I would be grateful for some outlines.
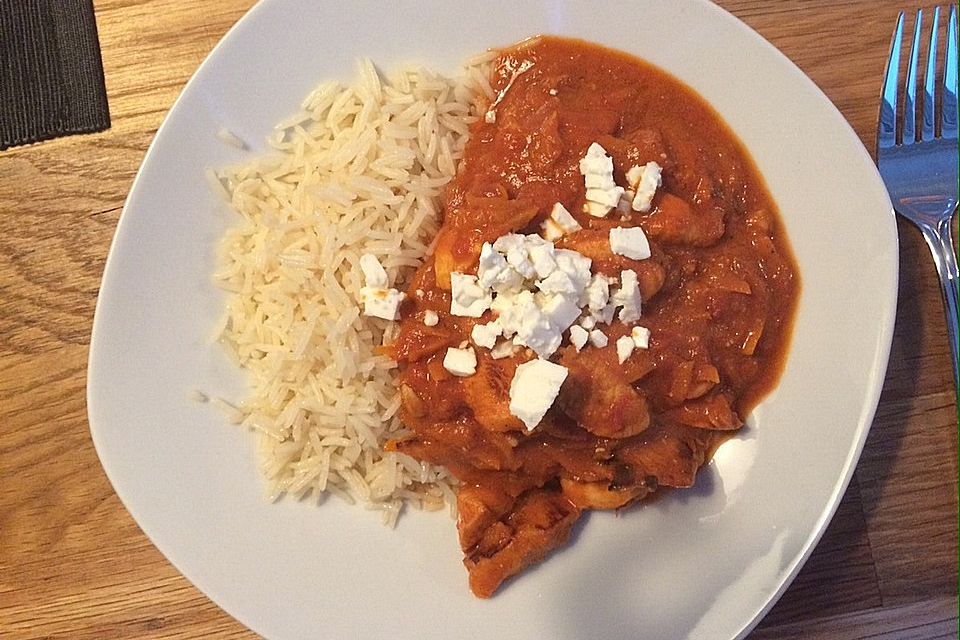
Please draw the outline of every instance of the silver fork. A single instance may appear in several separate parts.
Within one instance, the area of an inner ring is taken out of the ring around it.
[[[942,89],[942,104],[939,114],[939,135],[937,135],[936,98],[937,38],[940,14],[939,6],[934,11],[923,88],[922,119],[918,129],[916,121],[918,66],[923,10],[917,12],[904,91],[904,105],[898,142],[898,109],[900,52],[903,34],[904,14],[900,13],[894,33],[883,86],[877,137],[877,163],[896,211],[919,228],[931,250],[939,274],[945,309],[956,390],[960,391],[958,368],[958,270],[952,239],[952,220],[958,204],[958,115],[957,110],[958,68],[957,17],[956,6],[950,8]]]

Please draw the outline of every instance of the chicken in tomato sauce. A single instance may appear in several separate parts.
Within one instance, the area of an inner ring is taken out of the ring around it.
[[[398,363],[403,420],[411,434],[389,448],[447,468],[459,480],[457,528],[473,593],[488,598],[507,579],[562,545],[585,509],[620,509],[664,487],[688,488],[716,447],[742,426],[748,413],[775,385],[783,366],[799,292],[798,272],[774,204],[748,154],[715,112],[695,93],[669,75],[633,57],[579,41],[542,36],[500,52],[491,81],[497,97],[483,118],[473,125],[464,158],[445,195],[442,226],[433,250],[407,290],[397,340],[386,350]]]

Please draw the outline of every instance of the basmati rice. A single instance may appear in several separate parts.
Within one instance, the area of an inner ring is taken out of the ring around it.
[[[270,497],[332,494],[381,512],[384,523],[394,524],[404,504],[434,511],[446,503],[455,514],[455,498],[449,473],[400,454],[383,452],[385,442],[406,433],[396,414],[401,405],[392,363],[374,351],[394,338],[396,325],[360,314],[357,298],[363,279],[358,260],[363,253],[375,254],[387,271],[391,286],[403,288],[428,251],[437,232],[440,197],[461,159],[469,128],[493,98],[487,78],[494,52],[475,57],[455,81],[421,68],[407,68],[385,82],[369,60],[360,61],[358,78],[351,86],[323,83],[302,101],[301,111],[280,123],[269,139],[273,153],[207,176],[243,219],[222,240],[220,266],[214,277],[228,294],[226,318],[220,338],[233,359],[251,374],[252,394],[238,406],[213,398],[231,422],[240,423],[258,435],[260,462]]]

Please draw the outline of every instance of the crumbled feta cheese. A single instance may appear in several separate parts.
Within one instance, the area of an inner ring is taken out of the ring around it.
[[[544,293],[552,293],[570,295],[572,296],[577,294],[577,288],[570,276],[566,272],[559,270],[555,270],[547,277],[537,282],[537,288]]]
[[[540,307],[543,313],[549,320],[552,325],[560,334],[572,325],[580,314],[580,309],[576,303],[568,297],[555,294],[550,295],[543,295],[543,299],[540,303]]]
[[[608,338],[600,329],[595,329],[589,332],[589,340],[591,344],[595,347],[600,348],[607,346],[608,342]]]
[[[525,246],[526,240],[522,234],[510,233],[500,237],[493,243],[492,248],[497,251],[505,255],[512,249],[521,248]]]
[[[447,349],[443,362],[443,365],[445,369],[455,376],[462,377],[473,376],[476,372],[477,361],[475,351],[471,348],[453,348],[451,347]]]
[[[480,286],[476,276],[453,272],[451,276],[451,290],[452,294],[451,309],[451,314],[466,317],[480,317],[490,306],[493,297]]]
[[[610,302],[602,309],[598,311],[592,311],[590,316],[594,319],[595,323],[599,323],[610,324],[613,320],[616,310],[617,305],[613,302]]]
[[[530,261],[535,271],[536,278],[541,279],[545,278],[552,274],[557,268],[557,264],[554,255],[555,252],[552,243],[545,243],[541,245],[532,245],[528,247],[528,253]]]
[[[594,274],[584,291],[582,303],[592,311],[599,311],[607,305],[609,297],[609,287],[610,279],[601,274]]]
[[[609,210],[602,205],[588,201],[583,204],[583,212],[595,217],[605,217],[609,211]]]
[[[496,122],[496,112],[493,110],[488,110],[485,114],[484,121],[489,124],[492,124]]]
[[[485,289],[491,289],[497,292],[514,292],[522,289],[524,277],[509,265],[505,256],[494,249],[492,245],[485,242],[482,246],[478,269],[478,283]]]
[[[616,185],[613,175],[613,161],[602,146],[595,142],[588,147],[586,155],[579,161],[579,169],[585,180],[586,196],[585,211],[595,217],[605,217],[612,208],[616,207],[625,189]]]
[[[525,314],[522,319],[521,324],[514,338],[514,344],[527,346],[541,357],[548,357],[556,351],[562,342],[562,334],[552,324],[549,318],[538,309],[536,313]]]
[[[549,217],[542,223],[541,227],[544,232],[544,237],[548,240],[554,240],[558,239],[564,235],[581,230],[582,226],[577,222],[566,208],[559,202],[554,204]]]
[[[617,306],[622,307],[617,317],[621,322],[628,323],[636,321],[640,317],[641,311],[641,296],[636,272],[632,270],[625,270],[621,272],[621,281],[619,289],[611,296],[611,301]]]
[[[591,274],[592,260],[575,251],[555,248],[553,243],[539,236],[510,233],[482,246],[477,277],[456,273],[450,274],[453,299],[451,313],[479,318],[488,307],[497,315],[498,326],[479,325],[471,331],[474,344],[492,349],[499,348],[506,358],[506,347],[499,346],[496,339],[499,335],[519,347],[528,347],[542,358],[549,358],[563,342],[563,334],[584,312],[583,306],[591,306],[594,313],[608,313],[611,321],[615,310],[608,301],[610,279]]]
[[[602,175],[608,173],[612,176],[613,170],[613,165],[612,158],[606,154],[605,149],[599,144],[594,141],[588,148],[585,156],[579,162],[579,168],[582,175],[598,174]]]
[[[556,332],[549,320],[541,311],[531,291],[524,290],[514,295],[498,295],[494,301],[493,310],[498,313],[504,337],[514,337],[515,344],[528,346],[545,357],[553,353],[559,345],[560,340],[554,336]]]
[[[550,89],[548,93],[552,96],[556,96],[558,92],[557,91],[556,89]]]
[[[533,293],[529,291],[524,290],[514,294],[499,294],[493,301],[490,309],[499,314],[499,320],[505,337],[511,337],[519,331],[523,323],[524,315],[539,315],[540,311],[536,304]]]
[[[548,357],[557,350],[562,342],[562,331],[554,325],[538,304],[532,292],[525,290],[511,296],[498,295],[494,300],[493,310],[499,314],[499,322],[502,328],[504,337],[513,337],[515,345],[529,347],[542,357]]]
[[[417,288],[419,289],[416,289],[415,294],[418,298],[423,298],[425,295],[425,291],[421,289]]]
[[[364,315],[389,320],[399,320],[399,308],[406,294],[393,289],[369,287],[362,287],[360,291],[360,300],[364,306]]]
[[[507,263],[525,279],[533,279],[536,275],[536,271],[533,264],[530,259],[527,247],[522,245],[518,247],[511,247],[508,251],[506,257]]]
[[[536,359],[518,366],[510,387],[510,400],[509,411],[523,422],[528,431],[531,431],[538,425],[554,402],[568,373],[565,367],[540,359]]]
[[[426,310],[423,315],[423,322],[425,326],[431,327],[436,326],[439,321],[439,317],[437,313],[432,310]]]
[[[502,328],[498,320],[493,321],[485,324],[478,324],[474,326],[471,332],[471,338],[476,345],[490,349],[495,346],[497,338],[502,335]]]
[[[612,253],[636,260],[642,260],[651,257],[651,252],[648,240],[643,230],[639,227],[616,227],[609,230],[609,240]]]
[[[612,208],[616,207],[619,202],[620,198],[624,191],[624,187],[615,186],[610,188],[595,187],[591,187],[586,190],[586,197],[589,202],[596,203],[604,206],[608,212]]]
[[[655,162],[649,162],[642,168],[636,166],[632,167],[626,174],[627,179],[635,193],[631,206],[636,212],[648,212],[657,189],[662,185],[662,168]]]
[[[649,340],[651,333],[648,328],[640,326],[636,326],[632,328],[631,337],[633,340],[636,347],[642,349],[649,349]]]
[[[493,359],[501,359],[513,356],[520,348],[511,341],[507,340],[503,340],[496,343],[496,345],[491,349],[490,354]]]
[[[592,330],[596,325],[596,320],[592,315],[588,315],[581,318],[579,322],[579,326],[586,330]]]
[[[616,347],[618,358],[618,362],[622,364],[630,357],[635,347],[635,346],[632,336],[622,336],[616,340]]]
[[[388,278],[387,274],[378,260],[374,255],[366,253],[362,255],[359,260],[359,265],[364,276],[365,280],[365,287],[373,289],[384,289],[388,288]]]
[[[580,326],[575,325],[570,328],[570,340],[576,351],[580,352],[583,347],[589,339],[589,335],[588,331]]]
[[[579,296],[590,281],[592,276],[590,269],[592,264],[591,259],[575,251],[563,249],[555,250],[554,257],[557,264],[557,269],[568,275],[575,286],[577,296]]]
[[[508,267],[505,257],[494,249],[490,243],[484,242],[481,248],[478,267],[478,280],[480,285],[485,288],[492,288],[499,276],[500,272]]]

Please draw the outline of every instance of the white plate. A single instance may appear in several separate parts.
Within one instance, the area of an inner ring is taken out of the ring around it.
[[[822,93],[786,58],[735,18],[701,1],[614,2],[532,1],[357,3],[269,0],[258,5],[222,41],[186,88],[153,142],[127,201],[109,257],[96,314],[89,365],[88,400],[91,431],[104,468],[125,505],[152,541],[192,582],[243,623],[269,638],[341,637],[414,638],[724,638],[743,637],[783,592],[823,532],[850,478],[875,410],[887,362],[896,302],[897,242],[891,206],[874,166],[855,134]],[[224,125],[247,141],[259,141],[319,82],[332,77],[350,80],[357,56],[370,56],[384,68],[414,59],[451,72],[465,56],[540,33],[575,36],[635,53],[675,74],[711,102],[753,154],[783,215],[802,273],[803,290],[791,352],[781,383],[735,440],[724,445],[690,492],[676,492],[619,514],[593,514],[576,530],[573,543],[512,582],[490,601],[476,600],[468,591],[453,521],[441,514],[408,513],[393,532],[380,526],[377,515],[329,501],[319,508],[290,501],[265,503],[251,435],[226,425],[215,409],[188,400],[190,389],[242,398],[245,382],[209,337],[224,300],[212,284],[214,246],[231,218],[208,189],[203,170],[239,160],[240,153],[215,137]]]

